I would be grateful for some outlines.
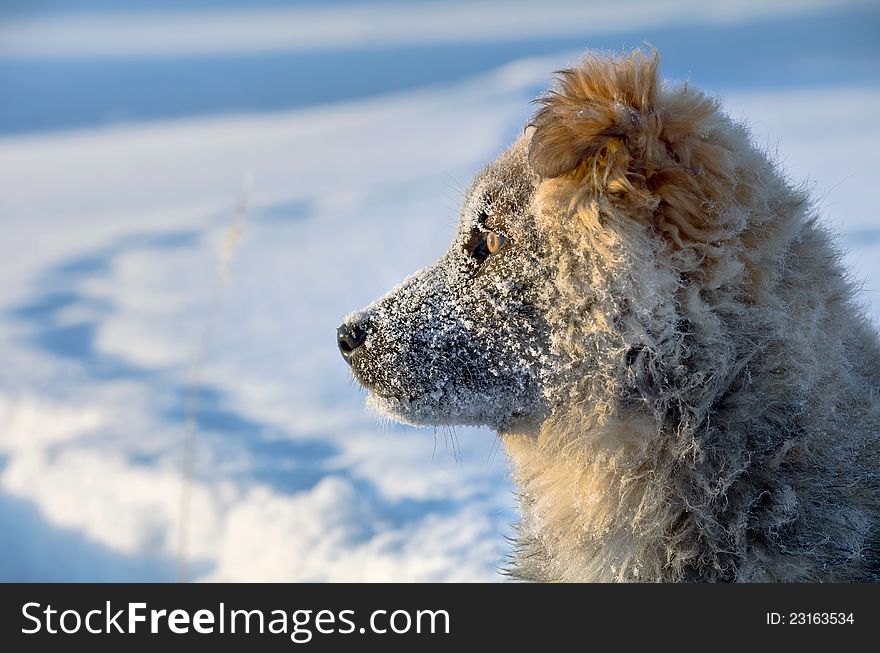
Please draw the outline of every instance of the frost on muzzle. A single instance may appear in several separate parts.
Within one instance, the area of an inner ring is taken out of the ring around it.
[[[369,391],[367,405],[383,415],[412,425],[485,425],[499,430],[512,428],[545,413],[539,353],[545,349],[537,311],[527,303],[528,296],[517,279],[475,275],[474,263],[455,246],[434,265],[407,278],[402,284],[363,310],[349,316],[337,332],[337,345],[357,381]]]

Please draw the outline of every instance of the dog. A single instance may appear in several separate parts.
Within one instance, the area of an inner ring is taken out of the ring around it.
[[[758,582],[877,581],[880,577],[878,502],[880,407],[880,342],[841,263],[833,237],[818,221],[806,190],[791,185],[778,165],[751,143],[747,129],[727,116],[718,101],[687,85],[663,85],[658,78],[659,55],[637,51],[621,56],[591,54],[558,76],[519,139],[476,177],[465,198],[455,241],[442,257],[363,310],[349,315],[337,332],[337,343],[356,380],[368,390],[368,406],[408,425],[484,425],[499,433],[513,466],[522,515],[508,572],[515,579],[542,581]]]

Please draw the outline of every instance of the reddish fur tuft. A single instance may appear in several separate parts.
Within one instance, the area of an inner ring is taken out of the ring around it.
[[[528,157],[534,170],[545,179],[566,178],[589,187],[589,195],[601,195],[615,203],[626,205],[627,214],[644,214],[661,233],[681,247],[690,242],[709,242],[726,236],[726,231],[716,219],[720,210],[732,202],[736,186],[744,181],[732,168],[731,150],[736,146],[716,134],[718,102],[684,86],[662,93],[658,76],[658,54],[647,55],[638,51],[627,57],[610,59],[592,54],[576,67],[559,72],[555,89],[538,101],[541,106],[531,122],[534,129]]]

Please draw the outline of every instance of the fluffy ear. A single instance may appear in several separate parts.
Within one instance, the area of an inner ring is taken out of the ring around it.
[[[734,150],[743,149],[727,119],[721,116],[717,102],[685,86],[661,93],[657,75],[659,59],[655,52],[648,56],[638,51],[625,58],[590,56],[577,67],[560,72],[554,90],[538,101],[540,106],[531,123],[533,130],[529,148],[529,160],[533,170],[545,179],[570,177],[570,188],[606,195],[631,216],[650,214],[655,229],[681,247],[688,242],[716,240],[725,230],[719,210],[747,190],[735,172]]]
[[[623,158],[637,153],[630,150],[643,144],[645,139],[640,137],[640,132],[647,128],[653,114],[657,90],[658,55],[647,56],[638,51],[623,59],[606,59],[594,56],[587,58],[576,68],[559,71],[556,87],[537,102],[541,105],[531,122],[534,129],[529,151],[530,165],[543,178],[554,178],[599,164],[603,169],[624,163]]]

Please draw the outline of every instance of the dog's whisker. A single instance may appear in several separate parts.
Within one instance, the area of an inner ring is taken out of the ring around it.
[[[465,186],[449,173],[448,172],[443,174],[447,179],[447,188],[451,188],[458,195],[462,198],[465,198],[467,192]]]
[[[453,439],[458,451],[458,463],[461,468],[463,461],[463,455],[459,438],[458,434],[455,428],[455,426],[451,426],[452,434]]]
[[[501,448],[502,441],[500,436],[496,433],[490,448],[489,456],[487,460],[487,464],[491,464],[494,463],[496,457]]]

